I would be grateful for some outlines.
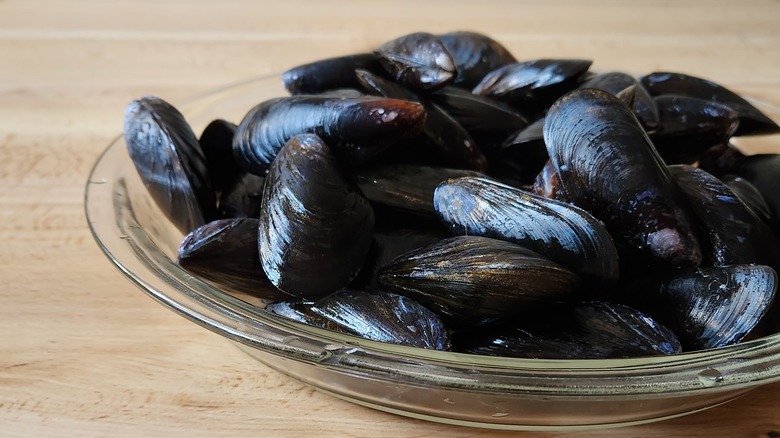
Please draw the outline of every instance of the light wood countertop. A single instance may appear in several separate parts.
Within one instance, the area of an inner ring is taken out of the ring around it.
[[[623,70],[636,74],[661,69],[684,71],[707,77],[780,107],[780,1],[733,1],[507,1],[301,1],[263,2],[244,0],[201,1],[169,0],[97,1],[0,0],[0,257],[0,437],[88,436],[396,436],[503,436],[507,433],[440,425],[382,413],[342,401],[309,388],[253,360],[225,340],[160,306],[127,281],[102,253],[90,235],[83,209],[84,188],[89,170],[108,143],[121,132],[123,108],[132,98],[153,94],[175,103],[222,85],[284,69],[319,58],[368,50],[395,36],[418,30],[434,32],[467,29],[485,32],[505,44],[520,60],[542,57],[591,57],[597,70]],[[656,424],[577,434],[584,436],[780,436],[780,383],[760,388],[738,400],[704,412]],[[533,436],[562,436],[566,433],[529,434]]]

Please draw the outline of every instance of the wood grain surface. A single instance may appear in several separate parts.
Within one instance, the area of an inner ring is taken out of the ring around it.
[[[83,194],[88,172],[103,149],[121,130],[123,107],[133,98],[154,93],[174,103],[225,84],[284,69],[314,59],[372,49],[385,40],[407,32],[467,29],[488,33],[506,45],[518,58],[557,57],[593,58],[596,70],[624,70],[635,74],[668,68],[708,77],[750,96],[780,106],[780,4],[777,0],[739,1],[498,1],[307,1],[71,0],[0,0],[0,373],[0,437],[119,436],[324,436],[463,437],[515,435],[507,433],[440,425],[377,412],[330,397],[290,379],[253,360],[220,337],[189,322],[149,299],[118,272],[92,240],[83,211]],[[780,436],[780,383],[761,388],[738,400],[701,413],[661,423],[577,434],[581,436]],[[563,436],[575,433],[529,434],[525,436]]]

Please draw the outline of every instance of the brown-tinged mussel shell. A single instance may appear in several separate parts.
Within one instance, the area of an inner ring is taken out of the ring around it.
[[[474,94],[489,96],[509,103],[516,107],[529,116],[546,108],[558,98],[578,85],[580,78],[588,69],[593,62],[589,60],[571,59],[540,59],[537,60],[508,64],[490,72],[472,90]]]
[[[652,316],[676,333],[686,351],[700,350],[725,346],[740,342],[766,315],[774,298],[777,285],[777,275],[771,267],[760,265],[729,265],[731,266],[701,268],[672,275],[641,278],[625,287],[626,297],[629,302]]]
[[[392,82],[365,70],[356,70],[355,74],[363,89],[369,93],[396,99],[403,99],[423,104],[425,109],[426,118],[421,130],[423,135],[433,144],[444,163],[451,167],[483,171],[487,169],[488,163],[486,158],[479,149],[475,141],[463,127],[445,111],[437,105],[397,83]]]
[[[560,182],[560,178],[553,162],[549,158],[537,176],[531,188],[531,192],[537,195],[547,198],[554,199],[565,202],[569,202],[568,198],[566,195]]]
[[[666,72],[655,72],[639,78],[640,82],[644,85],[653,96],[669,94],[685,96],[707,100],[724,105],[736,111],[739,118],[739,125],[734,135],[738,136],[780,133],[780,127],[773,121],[742,97],[718,84],[708,80],[680,73]]]
[[[199,139],[199,142],[204,155],[212,187],[217,191],[222,191],[227,187],[241,175],[243,171],[234,158],[232,146],[236,125],[228,121],[220,119],[216,119],[209,123],[203,131]]]
[[[422,128],[425,118],[425,110],[420,104],[408,101],[367,96],[356,98],[343,98],[314,95],[300,95],[268,100],[252,108],[238,126],[233,143],[234,154],[238,162],[246,171],[260,175],[264,174],[284,144],[295,135],[309,133],[318,135],[332,147],[341,160],[348,163],[363,163],[395,141],[415,136]]]
[[[393,216],[397,213],[433,219],[437,219],[437,213],[434,207],[434,192],[439,184],[449,179],[467,176],[483,176],[479,172],[462,169],[455,169],[407,164],[389,164],[358,170],[353,174],[353,178],[364,195],[372,204],[375,210],[381,209]]]
[[[301,65],[285,71],[282,75],[282,80],[288,92],[293,95],[306,94],[318,94],[338,89],[359,87],[354,75],[355,68],[366,69],[377,72],[382,70],[378,55],[371,53],[367,53],[328,58]]]
[[[683,350],[675,334],[646,314],[625,305],[606,302],[586,302],[578,304],[562,304],[545,307],[530,314],[520,316],[512,323],[475,329],[456,335],[454,349],[460,352],[495,356],[544,359],[588,359],[619,358],[676,354]]]
[[[240,177],[234,180],[220,195],[218,209],[218,216],[221,218],[232,218],[247,217],[258,218],[262,207],[262,196],[265,177],[246,172],[242,172]]]
[[[516,243],[539,254],[577,274],[586,286],[603,296],[611,291],[618,277],[618,254],[611,237],[601,223],[587,212],[570,204],[542,197],[485,178],[466,177],[445,181],[436,189],[433,201],[438,214],[454,234],[484,236]]]
[[[659,113],[654,101],[647,90],[632,76],[623,72],[608,72],[595,75],[582,83],[579,88],[596,88],[607,92],[616,96],[622,91],[633,86],[633,104],[628,106],[633,110],[647,132],[652,132],[658,127],[659,121]]]
[[[160,98],[148,96],[132,102],[126,107],[124,115],[124,135],[129,154],[141,179],[152,197],[163,213],[181,231],[186,234],[216,217],[216,195],[211,185],[205,158],[197,138],[192,129],[178,110]]]
[[[724,175],[721,179],[732,191],[752,212],[766,223],[771,225],[772,214],[768,205],[758,189],[754,185],[744,178],[734,175]]]
[[[251,218],[215,220],[197,228],[185,236],[178,249],[178,265],[194,275],[231,290],[265,299],[274,300],[289,298],[289,296],[275,288],[268,280],[261,267],[257,244],[258,220]]]
[[[575,289],[579,284],[579,278],[570,271],[523,247],[510,242],[478,236],[456,236],[400,256],[379,271],[379,284],[384,290],[410,297],[438,314],[448,324],[459,326],[475,325],[511,316],[517,312],[561,299],[571,298]]]
[[[679,189],[685,196],[692,211],[697,218],[702,232],[702,247],[708,256],[709,262],[718,266],[756,263],[768,265],[780,270],[780,246],[771,229],[742,202],[726,184],[704,171],[687,165],[671,165],[669,169]]]
[[[451,84],[470,89],[477,85],[487,73],[500,67],[517,61],[513,55],[502,45],[486,35],[468,31],[457,31],[437,35],[454,60],[457,74]]]
[[[455,78],[456,72],[455,62],[447,49],[439,38],[432,34],[424,32],[418,32],[406,35],[384,43],[375,51],[380,57],[380,62],[386,71],[395,81],[413,90],[426,91],[438,88],[450,82]]]
[[[667,164],[690,164],[696,162],[701,154],[708,149],[716,145],[727,143],[737,129],[739,121],[737,112],[726,106],[711,101],[690,97],[671,95],[664,95],[653,98],[659,111],[660,122],[657,130],[649,136],[659,153]]]
[[[545,119],[544,140],[566,195],[574,203],[604,222],[614,239],[639,254],[643,254],[672,265],[699,265],[702,256],[685,207],[681,201],[668,170],[633,113],[615,97],[603,91],[594,89],[578,89],[561,98],[550,109]]]
[[[348,180],[328,146],[317,135],[303,134],[292,138],[280,151],[273,163],[266,178],[262,201],[264,206],[259,217],[258,240],[261,263],[266,275],[277,288],[293,296],[308,297],[324,295],[345,287],[361,269],[372,240],[374,216],[370,205],[354,184]]]

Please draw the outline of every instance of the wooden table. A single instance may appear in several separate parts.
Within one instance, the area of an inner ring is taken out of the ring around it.
[[[103,1],[0,0],[0,280],[0,436],[308,436],[495,436],[503,433],[432,424],[374,411],[326,396],[254,361],[226,341],[161,307],[124,279],[100,251],[88,231],[82,203],[87,174],[103,148],[121,131],[123,107],[133,98],[154,93],[175,103],[220,85],[281,70],[313,59],[371,49],[391,37],[417,30],[437,32],[459,29],[480,30],[503,42],[520,60],[541,57],[579,57],[595,59],[594,69],[639,73],[664,68],[704,75],[747,94],[780,106],[780,4],[776,1],[624,2],[614,1],[495,1],[488,4],[468,0],[430,1],[327,2],[288,0],[282,2],[157,0]],[[780,427],[780,384],[760,388],[740,400],[705,412],[661,423],[587,434],[593,436],[779,436]]]

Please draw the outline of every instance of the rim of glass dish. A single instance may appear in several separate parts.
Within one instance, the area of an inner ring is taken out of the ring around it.
[[[117,182],[95,177],[107,166],[110,155],[124,152],[124,142],[120,133],[101,154],[90,172],[86,185],[84,202],[87,221],[94,238],[107,257],[126,277],[152,297],[181,315],[216,333],[254,348],[281,356],[355,374],[390,380],[403,377],[406,383],[478,391],[572,397],[666,396],[691,392],[728,391],[748,388],[780,380],[780,333],[727,347],[672,355],[621,359],[563,359],[559,360],[494,357],[430,350],[377,342],[305,325],[273,315],[193,277],[161,253],[149,257],[139,245],[147,245],[144,229],[127,227],[119,237],[111,235],[120,224],[101,220],[99,211],[107,206],[97,204],[101,198],[111,198]],[[269,86],[271,79],[278,80],[278,75],[265,75],[227,85],[187,100],[180,106],[186,118],[189,107],[220,98],[222,94],[237,95],[245,88]],[[780,109],[759,101],[760,106],[780,115]]]

